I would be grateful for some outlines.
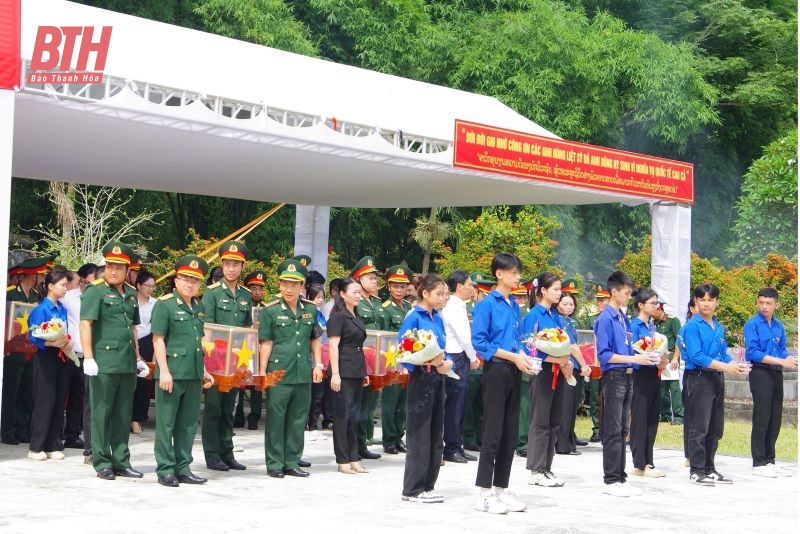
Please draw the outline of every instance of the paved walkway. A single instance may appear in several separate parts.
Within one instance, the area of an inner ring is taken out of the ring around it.
[[[360,475],[337,474],[330,441],[307,441],[305,458],[313,463],[310,479],[270,479],[265,474],[263,431],[236,430],[235,443],[245,449],[236,457],[249,467],[246,471],[223,473],[205,470],[199,439],[195,442],[193,472],[209,478],[207,485],[166,488],[157,484],[153,454],[153,428],[146,426],[143,435],[131,435],[132,466],[145,472],[144,479],[105,481],[96,478],[91,467],[84,465],[80,450],[68,449],[65,461],[36,462],[25,459],[26,446],[0,446],[0,533],[172,532],[213,533],[288,532],[360,533],[364,532],[509,533],[513,532],[626,533],[660,532],[681,533],[749,533],[767,531],[773,534],[798,533],[798,464],[780,463],[794,474],[791,478],[763,479],[751,475],[749,458],[718,457],[718,469],[735,480],[733,486],[708,488],[689,485],[681,451],[656,450],[656,464],[669,474],[664,480],[631,478],[630,482],[645,489],[644,497],[614,498],[599,493],[602,483],[601,448],[597,443],[581,448],[582,456],[556,456],[553,471],[567,482],[564,488],[541,488],[528,485],[523,458],[515,458],[510,488],[529,505],[528,512],[496,516],[474,511],[476,463],[444,465],[436,488],[447,497],[445,504],[415,504],[400,501],[404,455],[363,462],[372,473]]]

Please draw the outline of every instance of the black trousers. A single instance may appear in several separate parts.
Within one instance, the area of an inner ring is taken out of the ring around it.
[[[469,385],[469,360],[465,352],[458,354],[450,354],[453,364],[453,370],[461,379],[444,378],[446,394],[444,408],[444,455],[452,455],[463,451],[462,435],[465,422]]]
[[[565,383],[563,388],[562,386],[561,423],[559,431],[556,436],[555,447],[555,452],[562,454],[566,454],[577,449],[577,438],[574,431],[578,407],[582,404],[586,383],[583,378],[576,373],[577,384],[573,388]]]
[[[155,380],[137,377],[137,381],[132,404],[132,421],[140,422],[144,422],[148,420],[148,413],[150,401],[154,394]],[[153,342],[152,333],[139,339],[138,343],[140,354],[145,361],[149,362],[153,362]]]
[[[721,372],[706,370],[691,370],[685,372],[684,385],[686,389],[687,407],[684,429],[687,434],[688,455],[691,473],[708,474],[715,469],[714,461],[716,451],[724,430],[724,378]]]
[[[754,363],[748,378],[753,400],[753,408],[751,438],[751,453],[754,467],[761,466],[775,462],[775,444],[781,429],[782,417],[782,407],[784,394],[783,387],[783,372],[779,370]]]
[[[510,362],[491,359],[485,363],[482,379],[483,403],[483,423],[481,447],[476,480],[476,486],[487,489],[493,487],[508,488],[511,468],[518,438],[519,420],[521,372]]]
[[[528,450],[526,468],[536,472],[542,473],[551,471],[557,437],[561,429],[564,388],[572,388],[566,384],[564,377],[557,364],[544,362],[539,374],[531,377],[529,384],[531,404],[531,409],[529,417],[528,444]],[[552,385],[554,372],[558,372],[555,390]]]
[[[84,449],[83,456],[90,456],[92,453],[91,414],[90,389],[94,377],[86,376],[84,378],[84,397],[85,401],[83,405],[83,431]],[[84,361],[82,359],[82,367]]]
[[[325,407],[323,403],[323,399],[326,387],[330,387],[323,381],[319,383],[312,383],[311,392],[311,402],[308,416],[307,429],[310,430],[318,430],[320,417],[324,420],[325,419],[324,415]]]
[[[81,367],[76,366],[70,361],[66,367],[65,371],[66,391],[66,416],[63,434],[66,442],[74,442],[78,440],[82,432],[83,424],[83,407],[85,400],[84,394],[85,390],[85,383],[81,357],[80,359]]]
[[[333,393],[334,409],[333,446],[337,464],[344,464],[352,462],[358,462],[360,458],[358,451],[358,425],[360,418],[360,411],[363,388],[363,378],[341,378],[341,391]]]
[[[434,370],[427,372],[420,365],[410,374],[407,392],[406,441],[407,445],[402,496],[414,496],[433,489],[439,474],[443,451],[443,432],[445,401],[445,377]]]
[[[256,426],[261,418],[263,407],[263,392],[253,387],[239,388],[238,398],[235,409],[234,426],[244,426],[245,421],[244,408],[246,396],[249,396],[250,412],[247,416],[246,419],[249,426]]]
[[[64,406],[66,395],[66,370],[67,364],[58,357],[58,350],[54,348],[39,351],[33,358],[33,392],[34,396],[33,411],[31,421],[31,433],[30,450],[36,452],[51,452],[60,450],[60,441],[61,433],[64,423]],[[69,361],[69,365],[75,365]]]
[[[656,367],[644,366],[633,372],[633,390],[631,406],[631,419],[630,446],[632,454],[634,467],[643,470],[649,465],[654,466],[653,449],[658,429],[661,403],[661,381]]]
[[[602,408],[601,412],[602,430],[604,483],[609,484],[626,481],[627,475],[625,471],[626,459],[626,451],[625,442],[629,431],[628,424],[632,399],[633,385],[633,375],[625,373],[625,369],[614,369],[604,372],[601,379],[602,399]]]

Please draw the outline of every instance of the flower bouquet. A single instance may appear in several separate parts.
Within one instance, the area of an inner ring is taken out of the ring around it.
[[[71,340],[71,336],[66,333],[67,327],[65,322],[58,318],[52,318],[52,319],[32,328],[29,333],[34,337],[47,341],[54,341],[61,338],[66,334],[67,339]],[[60,350],[64,355],[75,363],[76,366],[80,366],[80,362],[78,356],[73,350],[67,351]]]
[[[545,353],[550,356],[555,357],[569,356],[571,349],[571,344],[566,331],[560,328],[547,328],[534,333],[531,340],[538,350]]]
[[[443,352],[432,332],[428,330],[422,330],[415,329],[406,331],[400,345],[399,362],[417,365],[423,365],[427,364]],[[451,370],[445,376],[459,380],[459,376]]]
[[[665,354],[668,350],[668,342],[666,336],[657,332],[655,332],[653,336],[643,336],[633,344],[633,349],[638,353],[655,352],[661,354]]]

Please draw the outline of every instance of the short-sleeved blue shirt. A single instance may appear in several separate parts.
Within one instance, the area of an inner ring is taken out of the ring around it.
[[[608,363],[612,356],[616,354],[628,356],[633,354],[631,343],[632,334],[628,317],[608,304],[599,316],[593,327],[596,337],[597,357],[603,372],[618,368],[632,367],[634,364],[614,363]]]
[[[445,344],[445,328],[442,318],[437,310],[430,312],[422,306],[416,306],[405,318],[400,327],[398,333],[398,341],[402,342],[405,332],[415,329],[420,330],[428,330],[432,331],[440,347],[444,350]],[[417,365],[402,363],[409,371],[413,371]]]
[[[39,326],[43,323],[50,321],[54,318],[61,319],[67,329],[67,313],[66,309],[61,302],[54,304],[49,298],[45,298],[30,314],[28,318],[28,329],[29,338],[34,344],[42,350],[49,348],[45,344],[45,340],[33,336],[33,329]]]
[[[708,368],[713,360],[728,363],[733,359],[727,355],[727,345],[724,328],[715,317],[710,325],[699,314],[692,317],[686,324],[683,330],[683,338],[685,346],[685,354],[682,350],[682,357],[686,362],[686,370],[701,369]]]
[[[759,363],[763,361],[764,356],[770,356],[783,359],[787,357],[789,353],[786,347],[786,336],[784,328],[782,324],[777,318],[773,316],[770,324],[763,315],[759,313],[749,320],[744,326],[744,333],[746,348],[745,358],[748,361]]]
[[[503,349],[516,354],[520,350],[519,337],[519,306],[513,298],[507,298],[495,289],[483,298],[473,309],[472,338],[473,346],[478,354],[487,361],[491,361],[498,349]]]
[[[565,328],[565,321],[558,312],[556,307],[554,306],[549,309],[540,304],[536,304],[526,315],[523,320],[520,329],[523,338],[527,338],[531,334],[549,328]],[[542,352],[542,359],[547,358],[548,354]]]

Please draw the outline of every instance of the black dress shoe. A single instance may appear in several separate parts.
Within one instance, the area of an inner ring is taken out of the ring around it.
[[[359,456],[363,459],[367,459],[371,460],[378,459],[382,456],[378,453],[374,453],[365,448],[359,450]]]
[[[17,438],[20,443],[30,443],[31,437],[28,435],[24,436],[18,436]]]
[[[21,442],[20,441],[14,438],[15,439],[2,439],[2,443],[9,445],[17,445]]]
[[[247,430],[258,430],[258,425],[256,424],[248,424],[247,428],[249,429]]]
[[[179,482],[177,477],[172,474],[162,476],[158,476],[158,484],[168,487],[179,487]]]
[[[459,454],[452,454],[448,455],[443,455],[443,460],[447,462],[458,463],[467,463],[467,461],[464,457]]]
[[[516,450],[516,454],[521,457],[527,457],[527,449]]]
[[[224,460],[224,464],[230,469],[235,470],[245,470],[246,466],[243,465],[233,458],[232,458],[228,460]]]
[[[83,440],[79,438],[76,438],[78,439],[65,441],[63,446],[66,448],[83,449],[85,448],[85,444]]]
[[[462,446],[465,450],[476,451],[480,451],[480,446],[474,443],[466,443]]]
[[[599,442],[602,440],[597,432],[593,432],[592,436],[590,437],[589,441],[594,443],[595,442]]]
[[[272,469],[271,469],[267,471],[268,476],[274,478],[284,478],[284,474],[282,470]]]
[[[182,475],[177,475],[177,479],[180,483],[191,484],[203,484],[207,482],[207,478],[197,476],[192,473]]]
[[[406,453],[407,450],[404,442],[402,440],[396,445],[396,449],[401,453]]]
[[[144,474],[129,467],[122,469],[116,469],[112,472],[117,476],[128,478],[142,478]]]
[[[221,471],[229,471],[230,467],[222,460],[218,460],[213,462],[207,463],[207,468],[212,470]]]
[[[298,466],[302,468],[304,468],[311,467],[311,463],[303,460],[302,459],[298,461]]]
[[[236,420],[235,422],[234,420],[233,428],[244,428],[245,424],[244,421],[240,421]]]
[[[478,459],[477,457],[468,453],[464,451],[460,453],[461,456],[468,461],[477,461]]]
[[[563,455],[581,455],[581,453],[575,450],[571,450],[573,451],[562,452],[556,451],[556,454]]]
[[[114,472],[111,468],[105,468],[98,471],[97,472],[97,477],[102,479],[105,480],[113,480],[116,478]]]
[[[384,446],[383,451],[384,449],[384,453],[389,454],[395,455],[399,453],[398,449],[396,446],[392,445],[387,445],[389,446]]]
[[[586,446],[588,445],[588,441],[584,440],[576,439],[575,443],[576,443],[577,446]]]
[[[301,477],[309,477],[310,473],[299,468],[292,469],[284,469],[283,472],[286,476]]]

